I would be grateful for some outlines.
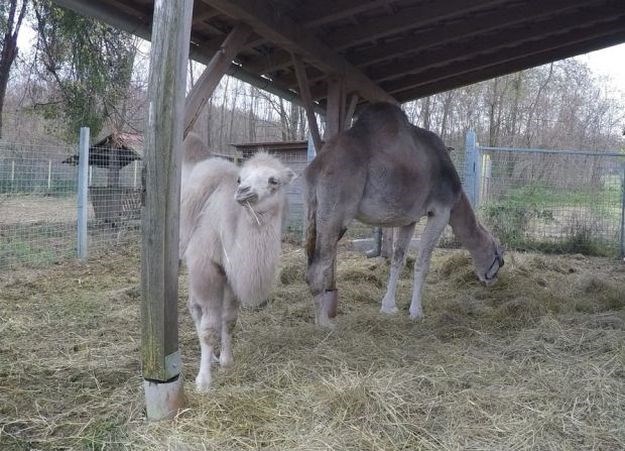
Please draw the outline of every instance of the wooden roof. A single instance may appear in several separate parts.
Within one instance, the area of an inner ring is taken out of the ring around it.
[[[194,0],[191,56],[204,63],[219,49],[227,33],[240,21],[253,27],[254,34],[228,71],[232,75],[288,99],[299,101],[297,79],[294,71],[292,53],[299,54],[304,61],[314,100],[323,108],[328,77],[343,76],[347,92],[354,91],[367,100],[394,99],[403,102],[582,53],[625,42],[625,8],[620,0]],[[148,39],[154,0],[54,0],[59,4],[101,19]]]

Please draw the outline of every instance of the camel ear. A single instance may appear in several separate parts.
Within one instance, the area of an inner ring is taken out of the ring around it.
[[[283,173],[283,179],[285,184],[289,184],[290,183],[296,178],[297,178],[297,174],[292,170],[290,168],[286,168],[284,172]]]

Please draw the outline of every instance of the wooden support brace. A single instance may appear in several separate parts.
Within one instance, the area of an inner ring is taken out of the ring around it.
[[[347,106],[344,119],[343,128],[345,129],[351,127],[352,122],[355,112],[359,97],[357,93],[353,93],[350,97]]]
[[[179,118],[183,115],[193,0],[155,0],[148,90],[149,110],[145,133],[145,142],[142,226],[142,270],[141,275],[142,311],[142,369],[146,390],[146,403],[149,420],[158,420],[173,417],[184,402],[180,355],[178,348],[178,258],[180,187],[180,152],[176,151],[182,146],[183,125]]]
[[[244,46],[248,38],[252,33],[252,29],[245,24],[241,23],[233,28],[224,41],[220,48],[211,59],[206,68],[188,95],[185,103],[184,124],[184,136],[186,136],[192,129],[200,114],[202,109],[206,104],[223,76],[230,68],[232,61]]]
[[[342,93],[343,83],[343,79],[336,77],[328,78],[327,110],[326,117],[326,127],[324,135],[326,142],[341,131],[343,116],[342,118],[343,102],[344,97]]]
[[[303,102],[308,121],[309,127],[315,148],[318,153],[321,148],[322,142],[314,110],[307,76],[303,62],[300,55],[293,54],[292,57],[299,87],[300,97]]]

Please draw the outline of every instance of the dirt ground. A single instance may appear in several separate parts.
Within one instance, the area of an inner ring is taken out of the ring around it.
[[[47,222],[60,223],[62,222],[75,223],[77,218],[77,200],[75,196],[63,197],[29,196],[7,197],[0,197],[0,225],[5,224],[11,224],[41,222]],[[88,214],[90,219],[94,218],[93,209],[89,203]]]
[[[301,249],[287,245],[274,294],[265,308],[242,312],[235,339],[235,368],[216,371],[215,386],[209,394],[196,394],[193,385],[199,354],[197,339],[185,305],[185,276],[181,278],[180,311],[180,339],[188,406],[174,421],[148,425],[144,420],[139,359],[140,338],[138,258],[133,250],[113,261],[87,264],[67,263],[44,269],[0,274],[0,450],[96,449],[211,450],[246,449],[394,449],[624,449],[625,445],[625,264],[614,259],[509,253],[498,284],[487,289],[477,282],[464,250],[437,250],[424,295],[425,319],[415,323],[406,318],[411,286],[409,270],[402,277],[398,299],[403,312],[395,316],[382,316],[378,311],[388,272],[386,263],[342,250],[339,258],[338,281],[341,299],[336,331],[319,330],[312,323],[311,299],[303,281],[304,259]]]

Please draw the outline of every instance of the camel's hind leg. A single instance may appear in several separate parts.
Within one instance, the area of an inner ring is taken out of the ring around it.
[[[450,209],[442,208],[428,216],[427,222],[424,230],[419,240],[418,253],[414,268],[414,282],[412,299],[409,311],[411,319],[420,319],[423,315],[421,298],[424,282],[428,272],[432,253],[438,242],[441,235],[449,221]]]
[[[196,380],[196,387],[198,391],[206,391],[210,388],[211,380],[211,368],[219,342],[222,320],[222,309],[225,281],[225,277],[222,271],[216,266],[211,263],[201,267],[189,267],[189,309],[196,324],[201,350],[200,368]]]
[[[396,301],[396,290],[400,274],[404,266],[406,253],[411,239],[414,234],[415,222],[406,226],[397,229],[394,239],[393,246],[393,251],[389,278],[386,293],[382,301],[381,312],[391,314],[397,312]]]
[[[239,307],[239,303],[228,284],[226,286],[224,290],[221,332],[221,341],[220,364],[223,368],[232,365],[233,361],[232,344],[232,336],[238,317]]]
[[[318,224],[315,252],[309,265],[307,279],[313,295],[315,304],[316,324],[325,327],[330,327],[333,325],[331,319],[336,315],[337,293],[336,288],[335,273],[337,245],[344,229],[340,221],[333,221],[332,223]]]

